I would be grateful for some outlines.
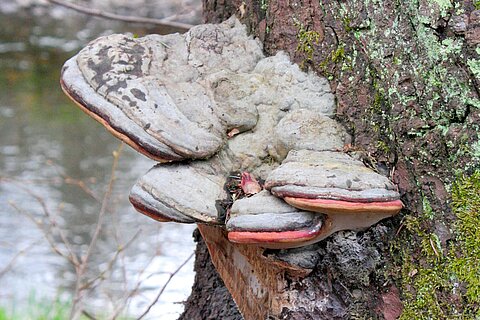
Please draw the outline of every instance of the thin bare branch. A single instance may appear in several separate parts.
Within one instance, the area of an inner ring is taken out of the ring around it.
[[[100,272],[96,277],[91,279],[84,284],[81,288],[81,290],[89,288],[93,288],[96,281],[102,279],[104,279],[103,278],[107,272],[112,270],[114,264],[118,258],[120,254],[121,253],[129,247],[136,239],[140,234],[142,230],[140,228],[128,242],[124,245],[120,245],[112,258],[109,262],[107,266],[104,271]]]
[[[129,301],[127,298],[124,302],[123,299],[113,298],[109,292],[107,292],[106,295],[112,303],[113,309],[113,314],[109,319],[116,319],[120,313],[124,310],[128,310],[129,305]],[[125,258],[125,254],[120,254],[119,251],[117,268],[120,273],[122,278],[122,282],[123,292],[128,292],[128,278],[127,274]],[[114,238],[117,245],[121,244],[121,239],[124,237],[119,233],[120,228],[118,227],[121,219],[111,218],[112,223],[113,233]],[[137,232],[141,232],[140,228]],[[122,297],[126,295],[123,293]],[[116,214],[116,211],[113,213]]]
[[[61,251],[56,245],[54,241],[51,237],[48,231],[43,226],[42,222],[40,222],[28,212],[24,210],[18,206],[13,202],[9,202],[9,205],[13,208],[19,213],[25,216],[31,220],[31,221],[37,225],[38,229],[42,231],[44,235],[44,237],[48,242],[52,250],[58,255],[66,259],[75,266],[75,264],[72,256]]]
[[[84,181],[77,179],[74,178],[64,173],[58,165],[52,160],[47,160],[47,165],[51,166],[57,173],[57,174],[63,178],[63,183],[76,186],[85,192],[85,194],[89,195],[90,196],[99,202],[101,202],[101,199],[97,197],[93,190],[92,190],[86,185]]]
[[[157,255],[156,254],[151,256],[149,260],[145,263],[142,269],[137,272],[137,279],[135,286],[127,292],[122,300],[115,309],[111,318],[109,319],[116,319],[120,313],[125,308],[127,304],[134,295],[138,294],[140,288],[144,281],[148,280],[149,278],[153,276],[153,274],[148,275],[145,279],[141,279],[149,266],[151,265]]]
[[[186,265],[189,260],[193,257],[194,253],[192,253],[175,271],[171,273],[165,284],[163,286],[158,293],[156,297],[143,313],[136,319],[139,320],[143,318],[149,313],[151,309],[158,301],[168,285],[174,276]]]
[[[21,179],[4,176],[0,176],[0,182],[13,183],[20,186],[28,184],[45,183],[52,184],[56,184],[65,183],[65,184],[77,186],[87,194],[99,202],[102,200],[98,198],[92,190],[88,187],[84,181],[73,178],[60,172],[57,174],[63,178],[58,177],[49,179]]]
[[[91,256],[96,245],[99,236],[102,229],[104,217],[107,210],[107,208],[113,190],[113,186],[116,179],[116,175],[115,175],[119,160],[120,154],[123,148],[123,144],[124,143],[120,144],[118,149],[113,152],[113,161],[111,169],[110,179],[105,193],[102,202],[101,208],[98,217],[96,227],[86,253],[82,256],[80,265],[76,270],[77,277],[76,281],[75,292],[75,297],[74,297],[71,311],[70,318],[75,319],[77,314],[77,308],[78,304],[81,299],[81,293],[84,289],[83,288],[82,280],[88,266],[88,263]]]
[[[165,27],[175,28],[182,32],[189,30],[193,25],[178,22],[170,21],[163,19],[159,19],[140,17],[125,16],[107,12],[101,10],[89,8],[79,5],[71,3],[61,0],[47,0],[47,2],[68,8],[76,11],[82,13],[98,17],[114,20],[122,21],[132,23],[152,24],[155,25]]]
[[[49,226],[57,231],[61,239],[67,250],[68,254],[68,260],[75,266],[79,266],[79,261],[76,255],[73,250],[71,245],[62,229],[60,228],[50,212],[43,198],[39,196],[32,191],[20,184],[16,184],[17,187],[23,190],[32,197],[39,203],[42,208],[43,213],[49,222]],[[49,242],[53,250],[57,253],[59,253],[59,251],[55,244],[53,240],[48,237],[48,232],[44,230],[35,218],[28,213],[21,209],[13,203],[9,203],[13,207],[19,212],[25,215],[31,219],[39,228],[39,229],[44,231],[45,237]],[[61,256],[65,256],[62,252]]]
[[[96,200],[100,202],[100,200],[91,189],[86,186],[85,182],[77,179],[72,178],[66,175],[61,174],[64,179],[63,182],[67,184],[76,186],[82,190],[88,195]]]
[[[79,263],[79,261],[76,255],[73,250],[71,245],[66,236],[63,230],[58,225],[56,221],[51,214],[43,198],[35,194],[29,190],[26,191],[31,195],[31,196],[35,198],[37,202],[41,205],[43,212],[45,216],[49,221],[50,225],[51,226],[56,229],[60,237],[68,252],[71,261],[73,265],[77,266]]]
[[[112,192],[114,183],[116,179],[116,175],[115,174],[121,150],[123,149],[123,142],[116,151],[113,152],[113,163],[111,169],[111,173],[109,182],[107,188],[107,190],[104,195],[96,227],[90,243],[86,254],[82,258],[82,264],[86,265],[94,249],[99,235],[102,228],[103,221]]]
[[[15,177],[15,178],[7,176],[0,176],[0,182],[13,183],[29,184],[38,183],[42,183],[55,184],[62,183],[62,179],[58,177],[48,179],[46,178],[26,179],[20,179]]]
[[[0,279],[12,268],[16,261],[20,256],[24,254],[36,245],[38,244],[38,240],[34,240],[36,241],[31,242],[28,246],[21,250],[17,252],[14,256],[5,267],[1,270],[0,271]]]
[[[89,313],[88,309],[83,304],[86,292],[100,285],[109,271],[119,262],[125,249],[131,245],[138,237],[141,230],[138,230],[127,242],[118,234],[114,234],[118,246],[115,253],[109,260],[105,269],[91,278],[86,275],[93,252],[98,244],[98,239],[105,226],[105,217],[111,210],[110,206],[119,158],[123,145],[120,145],[118,149],[114,152],[110,178],[103,196],[100,200],[101,204],[95,229],[90,242],[83,256],[78,255],[74,253],[63,230],[56,220],[57,212],[52,212],[43,198],[36,194],[21,181],[0,176],[0,182],[4,181],[12,183],[32,197],[40,206],[43,216],[38,217],[12,201],[8,203],[16,210],[34,222],[43,234],[54,252],[66,259],[75,267],[76,277],[76,283],[70,317],[75,320],[82,316],[91,319],[95,319],[95,315]],[[141,286],[144,281],[150,278],[153,274],[141,280],[141,276],[153,260],[154,255],[138,276],[138,281],[135,287],[130,289],[120,300],[116,299],[118,303],[115,307],[111,319],[116,319],[124,309],[128,308],[128,304],[134,295],[138,294]],[[172,279],[185,264],[193,257],[192,253],[174,272],[169,274],[169,278],[160,290],[153,301],[139,318],[144,318],[158,301]],[[59,176],[63,177],[63,182],[78,186],[89,195],[92,191],[80,181],[59,172]],[[0,276],[12,268],[17,258],[30,248],[26,248],[16,254],[4,269],[0,270]],[[65,246],[59,246],[54,238],[58,234]],[[61,180],[50,180],[55,183],[62,182]]]
[[[96,318],[92,315],[87,312],[88,311],[83,310],[82,313],[84,316],[91,320],[97,320],[97,318]]]

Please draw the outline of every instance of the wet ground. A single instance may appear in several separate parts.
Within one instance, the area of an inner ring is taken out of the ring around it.
[[[0,307],[10,312],[20,313],[30,304],[42,304],[57,301],[70,302],[76,282],[75,269],[68,260],[54,252],[45,235],[49,236],[55,249],[65,252],[69,245],[75,254],[84,254],[93,235],[102,201],[109,182],[113,159],[112,153],[119,148],[120,143],[66,99],[58,85],[59,70],[63,62],[87,42],[102,34],[117,32],[132,32],[140,36],[147,33],[167,31],[136,25],[128,25],[84,16],[56,7],[37,5],[42,2],[0,0]],[[91,279],[100,274],[105,278],[90,284],[91,290],[86,290],[83,302],[90,313],[107,316],[117,309],[126,307],[125,315],[136,316],[145,310],[173,271],[193,252],[192,226],[156,223],[133,210],[127,199],[130,186],[155,163],[124,146],[120,154],[113,191],[100,236],[92,256],[87,275]],[[188,296],[193,280],[193,259],[175,276],[150,314],[151,319],[176,319],[183,308],[182,302]],[[160,8],[166,1],[143,1],[145,8],[127,11],[125,3],[116,9],[141,14],[148,8],[159,7],[164,14],[175,14],[175,5],[168,6],[170,11]],[[190,5],[199,5],[191,1],[171,1],[183,10]],[[198,15],[182,22],[195,23],[199,20]],[[135,237],[125,250],[119,251],[131,238]],[[62,241],[60,231],[65,234],[68,244]],[[150,10],[149,14],[159,18],[158,13]]]

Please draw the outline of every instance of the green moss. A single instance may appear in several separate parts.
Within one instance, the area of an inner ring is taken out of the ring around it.
[[[381,141],[377,141],[376,147],[384,153],[389,153],[391,150],[387,143],[383,141],[379,140]]]
[[[329,71],[329,67],[333,64],[338,66],[342,71],[348,70],[352,70],[353,66],[352,65],[352,61],[351,57],[347,56],[345,52],[345,45],[341,44],[335,50],[331,51],[329,55],[318,65],[320,72],[330,80],[332,80],[334,75]]]
[[[332,62],[337,63],[343,61],[345,57],[345,50],[344,46],[339,46],[336,50],[331,53],[331,58]]]
[[[480,171],[476,171],[471,177],[462,179],[460,183],[454,185],[452,196],[452,203],[453,209],[458,219],[455,225],[459,242],[461,243],[462,252],[460,256],[453,261],[452,267],[458,277],[466,286],[466,297],[469,304],[476,307],[476,314],[480,316],[480,240]]]
[[[454,184],[452,190],[452,209],[457,219],[452,226],[454,231],[453,239],[444,251],[437,234],[428,232],[428,215],[417,217],[408,216],[403,224],[409,233],[402,237],[392,245],[400,252],[402,259],[401,276],[404,295],[404,311],[400,319],[478,319],[480,315],[480,247],[480,208],[480,170],[469,177],[460,176]],[[424,202],[424,211],[428,212],[433,210],[428,202]],[[413,243],[420,243],[419,248]]]
[[[476,10],[479,10],[480,8],[480,1],[474,1],[474,5]]]
[[[389,25],[375,26],[377,18],[393,13],[380,0],[377,6],[366,1],[361,3],[372,21],[367,29],[353,28],[352,18],[359,2],[342,2],[335,18],[343,23],[343,28],[353,36],[344,48],[347,56],[356,50],[367,57],[367,69],[364,61],[352,59],[352,70],[362,70],[364,75],[346,73],[350,82],[355,79],[371,83],[372,92],[371,104],[366,106],[362,119],[373,132],[378,153],[389,152],[389,146],[400,146],[408,140],[415,149],[407,158],[396,150],[398,156],[420,168],[428,168],[432,172],[416,173],[436,177],[446,182],[453,201],[453,210],[456,220],[449,224],[452,214],[438,210],[439,202],[430,193],[420,196],[423,212],[405,219],[397,240],[392,245],[393,259],[398,259],[395,274],[402,288],[404,307],[403,319],[480,319],[480,248],[480,235],[475,229],[480,229],[480,215],[478,198],[480,191],[480,171],[469,177],[460,176],[454,184],[455,175],[448,172],[470,172],[471,168],[476,168],[474,160],[480,161],[480,142],[475,142],[475,132],[480,132],[480,125],[465,120],[470,112],[477,112],[472,108],[480,108],[480,104],[471,78],[457,67],[466,63],[472,75],[478,77],[480,73],[479,59],[480,47],[472,57],[464,38],[447,34],[440,37],[435,29],[440,17],[447,17],[455,10],[460,11],[459,2],[446,0],[408,1],[395,1],[397,16],[391,16]],[[424,143],[426,140],[447,146],[449,158],[445,159],[440,150]],[[332,64],[329,59],[321,63],[326,66]],[[452,132],[462,132],[461,136],[451,136]],[[415,126],[408,126],[409,116]],[[474,5],[480,6],[480,1],[474,1]],[[446,230],[451,232],[450,239]],[[439,170],[432,170],[435,165]],[[390,135],[394,127],[395,133]]]
[[[261,0],[261,4],[260,6],[261,10],[266,11],[267,11],[269,3],[269,1],[267,0]]]
[[[346,16],[342,20],[344,28],[347,33],[353,30],[355,30],[350,26],[351,22],[350,18]]]
[[[313,55],[315,50],[315,46],[319,43],[320,38],[320,34],[316,31],[308,30],[301,23],[294,19],[294,25],[298,28],[297,35],[298,44],[297,45],[296,51],[305,54],[305,59],[302,63],[302,68],[305,62],[311,62],[313,59]]]

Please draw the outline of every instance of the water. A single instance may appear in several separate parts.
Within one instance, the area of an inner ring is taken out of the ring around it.
[[[102,200],[108,186],[113,160],[112,152],[119,149],[120,143],[98,124],[80,111],[62,93],[58,84],[59,71],[62,63],[87,41],[101,34],[128,30],[141,35],[153,30],[97,20],[63,11],[48,11],[51,16],[35,15],[35,10],[47,10],[42,7],[18,11],[12,10],[11,1],[0,1],[0,307],[19,312],[35,296],[35,301],[70,301],[75,288],[75,269],[68,259],[57,254],[53,248],[67,253],[67,247],[61,238],[60,229],[71,248],[77,255],[85,254],[95,229]],[[190,256],[195,247],[191,235],[194,227],[189,225],[158,223],[136,212],[127,201],[128,193],[134,181],[155,163],[124,146],[120,154],[116,177],[103,228],[90,261],[87,276],[90,280],[103,273],[105,280],[96,280],[86,292],[82,302],[89,313],[107,316],[124,307],[127,315],[134,316],[143,312],[153,300],[172,272]],[[183,308],[182,302],[189,295],[193,279],[193,258],[176,275],[149,314],[153,319],[176,319]],[[119,253],[118,249],[127,243],[128,247]],[[50,238],[52,245],[46,240],[46,235]]]

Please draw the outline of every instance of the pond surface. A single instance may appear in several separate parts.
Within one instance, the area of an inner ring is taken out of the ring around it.
[[[102,229],[88,265],[86,279],[93,279],[101,274],[101,278],[90,284],[81,301],[89,313],[106,317],[125,307],[123,315],[134,316],[142,313],[154,299],[173,271],[189,257],[195,248],[191,234],[195,226],[158,223],[136,212],[128,202],[128,191],[136,180],[155,163],[123,146],[99,124],[76,108],[63,94],[58,85],[59,71],[64,61],[86,42],[100,34],[129,30],[141,35],[152,31],[119,23],[101,22],[61,11],[58,19],[35,15],[28,12],[2,12],[2,5],[9,1],[0,3],[0,307],[17,314],[29,304],[42,304],[54,301],[71,301],[75,289],[76,277],[75,269],[69,259],[59,255],[55,250],[65,253],[69,249],[77,255],[85,255],[97,223],[102,201],[110,181],[114,152],[121,149],[110,199]],[[156,319],[176,319],[183,309],[181,302],[188,297],[194,277],[193,258],[174,276],[147,318]]]

